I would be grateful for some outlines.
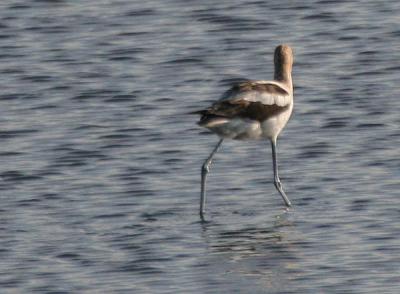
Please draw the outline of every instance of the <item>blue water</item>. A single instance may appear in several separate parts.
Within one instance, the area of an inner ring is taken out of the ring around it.
[[[3,0],[0,5],[0,244],[0,293],[400,293],[400,156],[399,25],[399,1],[306,1],[176,1],[69,1],[63,0],[19,1]],[[233,80],[242,78],[271,79],[273,50],[279,43],[289,43],[294,49],[295,110],[291,119],[278,141],[281,178],[294,207],[286,212],[273,183],[270,145],[265,141],[246,142],[226,141],[216,156],[208,182],[207,223],[201,223],[198,217],[200,166],[219,139],[194,123],[199,119],[186,113],[208,106],[224,92]]]

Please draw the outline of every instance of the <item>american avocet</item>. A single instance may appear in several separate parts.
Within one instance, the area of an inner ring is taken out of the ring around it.
[[[293,86],[291,74],[293,61],[293,56],[292,49],[287,45],[281,45],[275,48],[274,59],[275,70],[273,81],[248,81],[236,84],[223,95],[221,99],[216,102],[210,107],[204,110],[194,112],[201,115],[199,125],[208,129],[215,133],[221,138],[211,153],[202,166],[201,179],[200,215],[202,219],[204,218],[206,194],[206,178],[211,166],[212,160],[225,138],[240,140],[267,138],[271,143],[275,186],[281,195],[286,206],[290,208],[291,204],[283,189],[278,173],[277,155],[276,148],[277,137],[288,121],[292,112],[293,106]]]

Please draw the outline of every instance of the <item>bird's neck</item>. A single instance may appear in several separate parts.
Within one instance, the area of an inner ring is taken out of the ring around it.
[[[292,89],[293,88],[291,72],[292,67],[291,64],[287,63],[282,63],[284,64],[275,65],[275,69],[274,78],[275,80],[280,82],[284,84],[290,89]]]

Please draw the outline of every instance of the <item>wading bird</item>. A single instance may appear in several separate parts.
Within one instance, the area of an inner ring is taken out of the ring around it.
[[[284,191],[278,173],[278,169],[276,145],[278,136],[288,121],[292,112],[293,106],[293,86],[291,74],[293,62],[293,56],[292,49],[287,45],[281,45],[275,48],[274,59],[274,80],[270,81],[259,80],[242,82],[234,85],[216,102],[206,109],[194,112],[201,115],[199,125],[208,129],[215,133],[221,138],[211,153],[202,166],[201,177],[200,218],[204,219],[206,192],[206,179],[214,156],[225,138],[240,140],[245,140],[266,138],[270,140],[272,149],[272,156],[274,176],[274,183],[276,188],[282,197],[286,206],[290,207],[291,203]]]

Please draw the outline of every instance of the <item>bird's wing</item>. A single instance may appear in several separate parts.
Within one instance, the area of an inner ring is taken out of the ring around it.
[[[224,93],[219,102],[227,102],[229,101],[232,105],[240,101],[255,102],[260,103],[264,105],[275,105],[279,107],[284,107],[290,104],[292,97],[288,90],[278,83],[271,81],[249,81],[241,83],[232,86],[228,91]]]
[[[200,111],[193,112],[202,115],[199,124],[203,126],[206,126],[216,121],[225,122],[225,119],[240,118],[262,121],[278,115],[290,107],[292,97],[288,90],[281,86],[276,82],[259,81],[255,82],[249,81],[237,84],[230,88],[221,98],[221,99],[208,108]]]

